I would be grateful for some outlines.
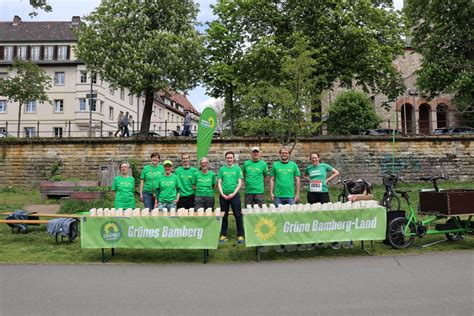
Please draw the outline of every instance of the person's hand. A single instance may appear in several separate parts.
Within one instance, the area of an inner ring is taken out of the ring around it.
[[[270,194],[272,202],[274,202],[275,197],[273,193]]]
[[[300,199],[300,198],[299,194],[296,194],[295,197],[295,202],[298,203]]]
[[[142,194],[140,194],[140,200],[142,203],[144,199]]]
[[[231,199],[235,196],[235,193],[231,193],[233,194],[228,195],[228,199],[230,200]]]

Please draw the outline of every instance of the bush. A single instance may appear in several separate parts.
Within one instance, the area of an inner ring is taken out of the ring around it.
[[[72,214],[82,212],[88,212],[92,208],[113,208],[114,202],[112,198],[111,193],[106,193],[103,200],[86,201],[66,199],[61,202],[60,208],[58,213],[63,214]]]
[[[348,91],[341,93],[331,105],[328,111],[329,116],[326,122],[329,134],[343,135],[358,134],[358,131],[362,129],[373,129],[378,128],[378,126],[382,120],[377,114],[370,99],[363,93],[355,91]]]

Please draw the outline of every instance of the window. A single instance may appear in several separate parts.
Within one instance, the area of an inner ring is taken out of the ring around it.
[[[153,115],[156,116],[157,115],[157,111],[155,110],[157,110],[157,106],[155,105],[153,108]]]
[[[92,103],[91,110],[94,112],[96,112],[97,108],[96,107],[97,101],[96,99],[92,99]],[[89,98],[88,101],[90,101]]]
[[[171,120],[173,123],[174,119],[174,114],[172,114],[171,116]]]
[[[124,100],[124,90],[122,87],[120,90],[120,99],[123,100]]]
[[[86,103],[86,99],[82,98],[80,99],[79,100],[79,111],[86,111],[87,109]]]
[[[58,60],[67,60],[67,46],[63,45],[58,47]]]
[[[167,115],[167,119],[169,122],[170,118],[170,114],[168,111]]]
[[[65,73],[63,72],[55,72],[54,81],[55,85],[64,85],[65,83]]]
[[[85,71],[80,71],[80,83],[86,83],[87,81],[87,72]]]
[[[41,47],[39,46],[32,46],[31,49],[31,58],[33,61],[37,61],[40,60],[40,51]]]
[[[59,113],[63,112],[63,100],[54,100],[54,111],[55,113]]]
[[[44,51],[45,49],[44,54],[45,52],[44,59],[47,60],[53,60],[54,54],[54,46],[45,46]]]
[[[92,75],[92,83],[95,84],[97,83],[97,74],[93,74],[95,75]]]
[[[28,101],[26,105],[25,112],[28,113],[35,113],[36,111],[36,101]]]
[[[4,60],[7,61],[12,61],[13,59],[13,47],[11,46],[6,46],[4,49]]]
[[[110,106],[109,107],[109,118],[110,120],[114,120],[114,108]]]
[[[161,110],[161,108],[158,109],[159,113],[159,117],[161,118],[161,113],[162,115]]]
[[[53,129],[54,133],[54,137],[59,138],[63,137],[63,128],[61,127],[54,127]]]
[[[18,50],[17,53],[18,59],[25,60],[27,59],[27,46],[18,46]]]
[[[114,89],[111,87],[109,87],[109,92],[113,97],[114,93]]]
[[[157,130],[156,129],[156,124],[154,124],[153,127],[153,131]]]
[[[129,104],[132,105],[133,105],[133,95],[130,94],[129,97]]]
[[[36,135],[36,131],[35,127],[26,127],[24,128],[25,136],[26,137],[35,137]]]
[[[6,113],[7,107],[7,101],[5,100],[0,100],[0,113]]]

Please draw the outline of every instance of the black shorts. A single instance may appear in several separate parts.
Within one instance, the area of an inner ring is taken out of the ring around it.
[[[311,204],[318,203],[326,203],[330,202],[329,192],[308,192],[307,195],[307,202]]]

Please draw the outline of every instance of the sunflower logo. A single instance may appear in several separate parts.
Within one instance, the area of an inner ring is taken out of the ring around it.
[[[276,227],[274,223],[271,219],[267,218],[260,218],[255,225],[255,229],[254,230],[257,236],[260,240],[267,240],[274,236],[276,232]]]
[[[213,117],[209,117],[208,122],[209,120],[209,124],[211,128],[214,128],[215,124],[214,118]]]
[[[121,238],[122,234],[122,230],[120,226],[115,222],[106,222],[101,228],[101,234],[104,241],[109,242],[113,242],[117,241]]]

